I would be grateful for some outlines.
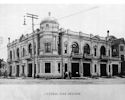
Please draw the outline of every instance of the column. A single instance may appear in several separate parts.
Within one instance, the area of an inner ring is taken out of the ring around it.
[[[25,76],[28,76],[28,61],[26,61],[24,69],[24,72]]]
[[[80,59],[79,71],[80,77],[83,77],[83,66],[82,59]]]
[[[118,74],[122,73],[121,72],[121,63],[119,61],[118,68]]]

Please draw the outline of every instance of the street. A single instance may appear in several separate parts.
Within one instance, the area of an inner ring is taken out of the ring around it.
[[[86,84],[125,84],[125,78],[116,77],[112,78],[100,78],[102,77],[95,79],[97,78],[89,78],[85,77],[87,78],[77,79],[47,79],[35,78],[37,79],[31,78],[17,78],[11,79],[1,78],[0,80],[0,84],[48,84],[46,85],[50,84],[55,85],[53,84],[57,85],[56,84],[68,85],[72,84],[70,85],[81,84],[79,85]]]

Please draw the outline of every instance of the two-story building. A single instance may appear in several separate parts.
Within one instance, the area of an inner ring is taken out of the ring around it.
[[[37,29],[34,33],[23,35],[18,39],[8,43],[7,47],[8,49],[8,58],[9,70],[10,76],[14,76],[19,77],[23,76],[30,77],[38,76],[41,77],[47,77],[60,78],[64,76],[64,72],[71,72],[72,76],[72,77],[76,77],[97,76],[106,76],[119,75],[121,72],[121,60],[120,55],[114,55],[117,54],[117,50],[113,44],[113,36],[101,37],[97,35],[95,36],[91,34],[87,34],[82,32],[75,32],[70,30],[66,30],[59,27],[59,24],[56,19],[49,16],[41,21],[40,25],[40,29]]]

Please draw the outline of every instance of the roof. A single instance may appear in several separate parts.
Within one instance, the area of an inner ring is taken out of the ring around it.
[[[58,20],[53,17],[49,17],[51,16],[48,17],[43,19],[40,24],[49,23],[60,24],[56,21]]]

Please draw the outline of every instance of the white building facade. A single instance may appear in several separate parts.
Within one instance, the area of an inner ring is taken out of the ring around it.
[[[80,32],[75,32],[68,30],[60,29],[57,20],[51,17],[48,17],[43,20],[40,24],[40,29],[38,29],[33,33],[25,35],[26,36],[23,35],[18,39],[10,43],[10,41],[7,46],[8,50],[8,60],[9,68],[8,68],[10,77],[11,76],[22,77],[22,76],[31,77],[43,77],[48,78],[46,77],[55,78],[60,78],[64,77],[64,73],[67,72],[71,72],[72,77],[76,77],[97,76],[110,76],[119,75],[121,72],[121,60],[119,56],[112,56],[113,51],[112,44],[111,37],[109,36],[105,37],[95,36],[91,34],[88,34]]]

